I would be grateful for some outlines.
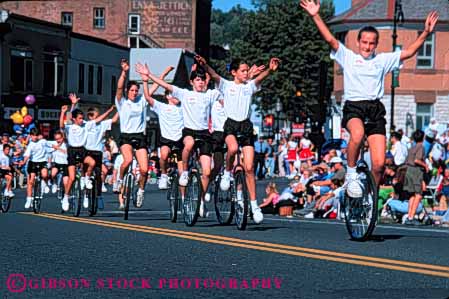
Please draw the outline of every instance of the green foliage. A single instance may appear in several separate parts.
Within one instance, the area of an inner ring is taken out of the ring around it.
[[[326,96],[319,100],[319,95],[329,95],[332,88],[332,63],[329,57],[330,49],[321,37],[312,20],[300,7],[297,0],[254,0],[253,3],[258,11],[250,12],[240,7],[231,10],[228,17],[224,12],[213,10],[213,23],[212,40],[223,45],[229,44],[231,57],[241,57],[250,64],[263,64],[268,65],[270,57],[279,57],[282,61],[279,70],[264,81],[262,91],[258,94],[262,99],[259,104],[261,109],[266,111],[273,108],[278,98],[282,101],[284,109],[294,115],[303,112],[312,115],[317,119],[323,117],[322,111],[326,108]],[[320,15],[325,21],[330,19],[334,13],[334,8],[331,1],[322,1]],[[320,94],[320,63],[328,66],[327,75],[327,84]],[[227,62],[212,61],[212,64],[222,75]],[[298,98],[295,95],[297,90],[301,90],[302,96]],[[220,30],[218,24],[223,24]]]

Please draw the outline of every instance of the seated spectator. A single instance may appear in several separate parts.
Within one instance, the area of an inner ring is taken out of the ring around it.
[[[422,193],[424,184],[423,179],[424,172],[428,172],[428,168],[424,160],[425,159],[423,143],[424,137],[424,133],[420,130],[416,130],[413,134],[413,139],[416,144],[409,150],[406,162],[407,168],[405,176],[404,191],[410,192],[411,196],[409,199],[408,210],[408,217],[404,223],[410,225],[416,224],[414,217],[417,212],[417,209],[422,199]]]
[[[276,185],[274,182],[270,182],[267,186],[265,190],[266,194],[266,198],[263,199],[263,201],[259,206],[261,209],[263,214],[277,214],[279,208],[280,207],[276,206],[279,201],[279,194],[277,190]]]
[[[396,221],[402,221],[404,224],[406,220],[407,222],[409,207],[409,200],[407,200],[408,194],[407,192],[403,192],[401,184],[396,184],[393,186],[395,191],[391,193],[390,197],[385,204],[382,211],[381,216],[386,217],[389,213]],[[423,206],[420,202],[416,209],[416,213],[421,213],[423,210]],[[415,223],[417,221],[413,220],[408,220]]]
[[[439,203],[438,207],[434,207],[434,212],[436,216],[442,216],[447,212],[448,208],[448,204],[447,204],[449,197],[449,168],[444,169],[444,174],[443,179],[440,186],[441,190],[440,194],[439,195]]]
[[[316,202],[312,212],[304,216],[308,219],[320,218],[328,216],[328,212],[335,212],[335,215],[332,216],[332,218],[336,218],[343,192],[342,183],[344,181],[336,178],[331,179],[330,191],[324,195],[319,198]]]
[[[330,163],[330,160],[333,158],[338,156],[337,151],[336,149],[330,149],[328,153],[324,156],[322,160],[326,163]]]
[[[346,171],[343,165],[343,162],[341,158],[337,157],[333,157],[330,161],[329,168],[330,166],[330,171],[328,176],[324,180],[320,180],[312,182],[311,184],[314,188],[315,194],[318,195],[323,195],[330,191],[332,183],[331,178],[333,178],[337,179],[343,182],[346,174]]]

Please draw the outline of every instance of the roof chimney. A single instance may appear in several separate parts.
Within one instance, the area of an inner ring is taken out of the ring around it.
[[[351,7],[353,8],[360,4],[362,2],[364,2],[364,0],[351,0]]]

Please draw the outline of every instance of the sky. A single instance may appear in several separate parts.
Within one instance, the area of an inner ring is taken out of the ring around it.
[[[238,4],[243,7],[245,8],[252,9],[251,0],[213,0],[213,8],[218,8],[224,11],[228,11],[234,6]],[[350,7],[351,0],[333,0],[334,4],[336,8],[336,14],[338,14],[346,10]]]

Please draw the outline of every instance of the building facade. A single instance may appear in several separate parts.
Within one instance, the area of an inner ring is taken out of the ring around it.
[[[85,109],[88,105],[104,109],[111,105],[120,71],[120,58],[129,58],[129,49],[101,39],[75,33],[68,27],[23,16],[9,13],[0,9],[0,130],[3,132],[12,130],[12,122],[9,117],[23,106],[28,106],[28,111],[44,132],[58,128],[60,107],[69,103],[68,94],[74,92],[82,99],[80,108]],[[30,106],[25,103],[26,95],[34,95],[36,102]]]
[[[0,7],[15,13],[71,27],[74,32],[106,39],[110,42],[133,48],[184,48],[208,56],[210,36],[210,30],[211,0],[104,0],[90,1],[86,0],[72,1],[2,1]]]
[[[415,57],[405,61],[400,71],[399,80],[399,87],[395,88],[394,107],[394,124],[397,129],[403,129],[409,133],[414,129],[423,129],[433,116],[441,122],[449,122],[449,3],[444,0],[430,0],[426,1],[410,0],[402,2],[402,8],[405,21],[397,27],[397,42],[398,48],[406,48],[413,43],[424,28],[424,22],[428,13],[433,10],[437,10],[440,16],[434,33],[430,35],[423,46]],[[349,48],[356,51],[357,33],[362,27],[368,25],[376,27],[380,34],[377,52],[392,52],[392,35],[395,0],[353,0],[351,8],[330,21],[330,25],[337,38]],[[334,95],[338,103],[344,99],[343,83],[343,73],[340,66],[336,64],[334,70]],[[386,105],[388,128],[390,127],[391,113],[391,85],[392,75],[388,74],[385,81],[385,95],[381,100]]]

